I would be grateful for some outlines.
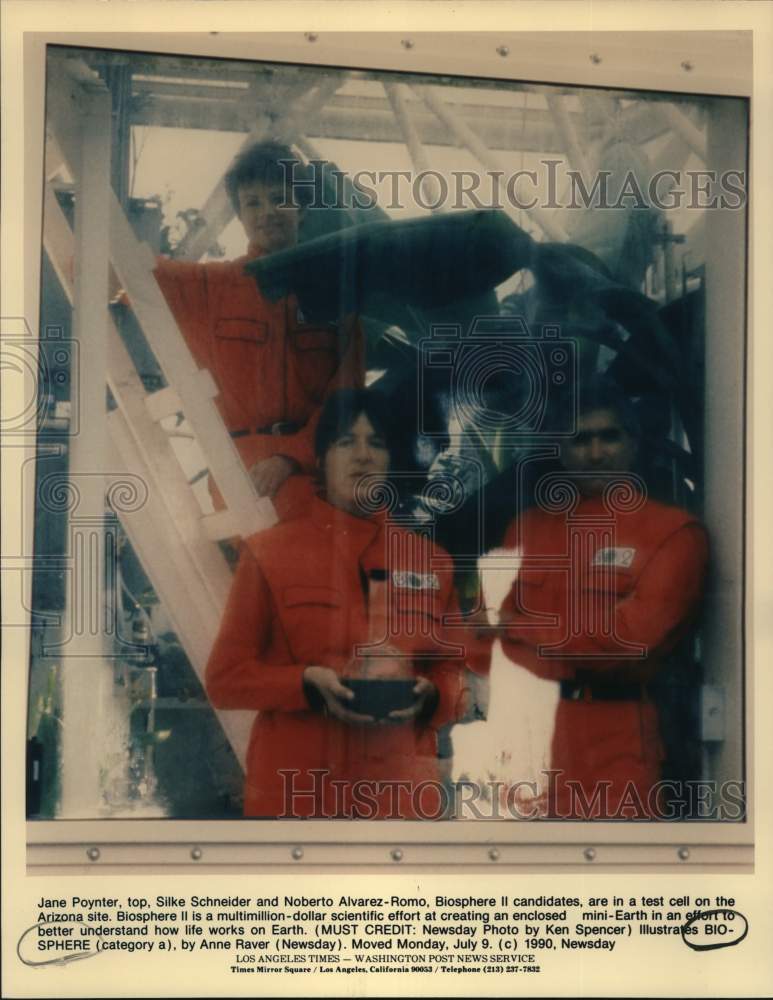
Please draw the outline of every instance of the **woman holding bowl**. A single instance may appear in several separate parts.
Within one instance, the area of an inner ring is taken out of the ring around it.
[[[206,684],[211,703],[221,709],[252,709],[257,712],[248,749],[244,815],[285,818],[440,818],[446,805],[437,762],[437,730],[462,716],[466,706],[465,660],[471,637],[463,624],[449,625],[445,618],[458,615],[451,558],[424,536],[395,524],[377,503],[390,495],[391,421],[385,399],[368,390],[347,389],[331,394],[320,416],[314,440],[321,488],[305,515],[246,538],[222,623],[207,667]]]

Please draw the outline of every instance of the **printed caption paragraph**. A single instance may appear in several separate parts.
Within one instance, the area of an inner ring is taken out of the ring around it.
[[[162,953],[179,958],[188,953],[221,953],[224,970],[236,975],[275,975],[417,973],[444,976],[493,973],[526,975],[542,973],[567,952],[603,955],[624,949],[634,939],[703,951],[739,945],[748,933],[748,922],[732,896],[649,895],[573,896],[500,894],[496,896],[405,896],[307,895],[297,893],[272,896],[214,895],[39,898],[35,918],[19,943],[19,957],[28,965],[70,961],[112,953]]]

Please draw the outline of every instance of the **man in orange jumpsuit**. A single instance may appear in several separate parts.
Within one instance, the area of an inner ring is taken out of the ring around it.
[[[247,255],[229,262],[192,263],[160,258],[155,271],[156,278],[197,363],[211,372],[219,388],[218,406],[260,496],[273,497],[280,519],[293,515],[312,492],[308,477],[314,470],[314,429],[321,404],[329,392],[338,387],[363,385],[363,338],[354,316],[334,325],[307,324],[293,295],[272,303],[262,296],[254,279],[243,272],[245,261],[296,245],[301,209],[293,202],[281,161],[299,164],[289,149],[273,142],[251,146],[236,159],[226,176],[226,188],[248,240]]]
[[[706,531],[689,512],[648,499],[643,481],[633,474],[637,448],[637,428],[629,404],[616,387],[600,380],[581,393],[577,434],[561,446],[562,473],[544,487],[541,501],[510,524],[504,546],[523,555],[519,573],[500,611],[503,651],[515,663],[544,678],[560,682],[560,699],[554,726],[548,806],[550,815],[571,818],[649,818],[658,815],[658,784],[663,756],[656,709],[646,689],[678,640],[683,637],[693,621],[701,598],[707,558]]]

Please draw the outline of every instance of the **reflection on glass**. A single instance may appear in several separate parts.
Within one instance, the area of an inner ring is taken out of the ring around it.
[[[213,712],[201,683],[242,537],[303,513],[315,492],[313,438],[318,411],[332,390],[364,383],[387,399],[396,428],[392,480],[403,525],[430,533],[450,555],[465,622],[490,649],[490,671],[467,661],[476,695],[464,721],[439,733],[437,752],[452,818],[586,817],[555,804],[555,770],[582,756],[593,760],[584,799],[607,774],[624,785],[646,758],[645,785],[663,784],[648,804],[640,782],[629,808],[589,813],[596,818],[739,819],[743,817],[741,546],[716,540],[740,537],[740,483],[723,483],[716,446],[707,453],[705,429],[722,409],[721,451],[742,455],[741,338],[707,338],[706,283],[740,282],[743,253],[743,235],[720,247],[728,218],[745,212],[745,103],[727,99],[58,48],[49,49],[41,336],[41,415],[38,434],[28,760],[28,812],[33,817],[163,816],[217,818],[242,814],[242,764],[253,713]],[[86,344],[72,308],[89,293],[80,278],[99,237],[73,223],[105,194],[82,164],[96,162],[112,190],[106,332]],[[258,143],[270,151],[268,174],[233,175],[233,166]],[[731,638],[733,666],[704,638],[717,621]],[[640,498],[638,510],[600,504],[607,485]],[[624,402],[585,405],[600,377]],[[102,115],[110,122],[109,142],[99,146],[87,124]],[[108,420],[101,439],[87,415],[103,411],[106,379]],[[69,107],[58,98],[68,88],[90,96]],[[574,491],[575,506],[555,507],[562,489]],[[604,644],[611,636],[628,644],[622,656]],[[722,401],[707,394],[707,383],[725,385]],[[609,456],[626,435],[625,461]],[[713,569],[706,579],[704,523]]]

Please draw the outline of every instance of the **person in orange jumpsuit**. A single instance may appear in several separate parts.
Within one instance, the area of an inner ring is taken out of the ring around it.
[[[446,808],[437,758],[437,730],[464,714],[467,689],[465,679],[466,627],[447,625],[445,616],[458,614],[451,558],[422,535],[407,530],[374,508],[380,489],[369,492],[362,476],[381,476],[381,495],[389,496],[390,416],[383,398],[367,390],[341,390],[328,398],[315,431],[321,488],[304,515],[246,539],[221,625],[206,671],[206,688],[212,704],[221,709],[251,709],[257,711],[247,755],[244,815],[265,817],[438,818]],[[353,693],[345,683],[346,676],[415,679],[410,706],[393,710],[383,722],[351,708]]]
[[[543,494],[542,501],[516,519],[508,529],[504,547],[521,552],[520,570],[501,608],[502,646],[510,660],[544,678],[560,682],[560,696],[552,741],[548,807],[550,816],[574,818],[653,818],[659,814],[658,784],[663,756],[656,709],[646,687],[694,621],[702,593],[708,550],[705,530],[689,512],[648,499],[643,480],[631,474],[637,453],[637,428],[630,406],[615,385],[599,380],[579,395],[581,408],[575,436],[560,446],[564,473]]]
[[[254,145],[239,155],[225,176],[226,188],[248,240],[247,255],[228,262],[195,263],[159,258],[154,274],[197,363],[211,372],[219,389],[218,406],[260,496],[272,497],[281,519],[300,509],[313,492],[310,479],[314,469],[314,430],[324,398],[337,387],[362,385],[364,376],[363,339],[357,320],[351,316],[334,325],[307,324],[293,295],[270,303],[260,292],[254,279],[243,271],[247,260],[296,245],[301,211],[287,190],[283,161],[301,166],[289,148],[270,142]],[[213,489],[216,506],[223,506],[218,493]]]

